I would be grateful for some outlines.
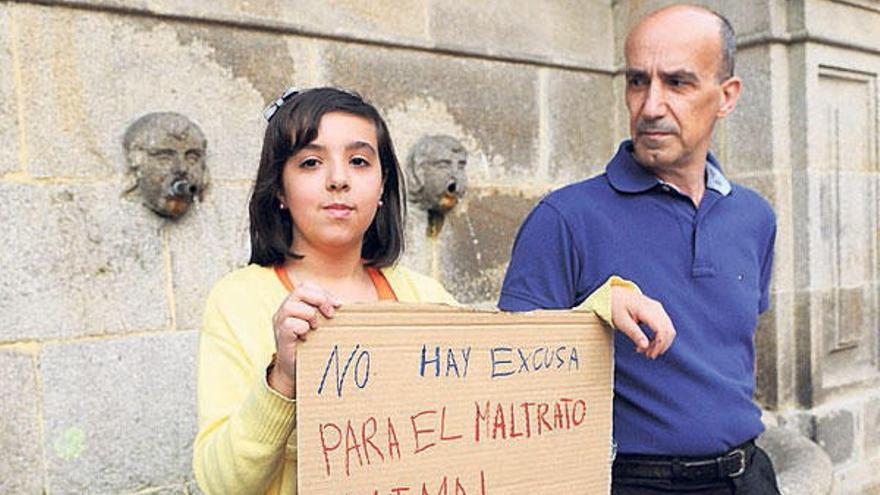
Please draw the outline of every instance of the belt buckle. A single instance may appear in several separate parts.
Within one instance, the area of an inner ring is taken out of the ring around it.
[[[743,474],[746,468],[746,458],[744,450],[740,448],[736,448],[724,457],[731,459],[739,459],[739,468],[734,472],[727,475],[731,478],[736,478]]]

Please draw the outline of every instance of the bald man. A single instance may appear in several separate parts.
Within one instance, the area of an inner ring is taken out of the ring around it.
[[[754,334],[759,314],[767,309],[776,224],[771,206],[755,192],[727,180],[709,149],[715,122],[733,112],[741,90],[741,80],[734,76],[735,35],[727,19],[702,7],[674,6],[650,13],[637,24],[625,40],[626,96],[631,139],[623,142],[602,175],[560,189],[546,196],[529,215],[518,233],[498,306],[508,311],[576,307],[593,291],[610,285],[611,323],[615,328],[615,361],[614,436],[619,450],[613,466],[612,493],[616,495],[673,493],[706,494],[778,494],[773,468],[767,455],[753,444],[762,431],[761,410],[752,400],[754,389]],[[675,327],[675,343],[664,353],[646,353],[639,341],[665,335],[645,315],[665,310]],[[625,286],[614,274],[636,283],[645,295]]]

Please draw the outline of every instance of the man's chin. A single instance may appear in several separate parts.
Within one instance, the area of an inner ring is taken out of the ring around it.
[[[664,161],[664,149],[655,147],[647,147],[636,144],[634,148],[634,152],[633,154],[636,160],[640,163],[647,166],[654,166],[662,164]]]

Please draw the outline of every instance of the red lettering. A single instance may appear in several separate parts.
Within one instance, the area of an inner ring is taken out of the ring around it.
[[[330,465],[328,453],[341,445],[342,435],[341,429],[336,424],[330,423],[319,425],[319,430],[323,454],[325,462],[326,475],[330,477]],[[327,444],[324,432],[329,426],[336,430],[337,436],[337,441],[332,447]]]
[[[579,426],[584,420],[586,413],[586,404],[584,400],[580,399],[574,403],[573,407],[572,416],[572,420],[575,426]],[[578,405],[582,406],[582,412],[578,420]]]
[[[443,406],[441,413],[441,421],[440,436],[440,440],[447,441],[461,439],[463,435],[446,436],[445,430],[446,418],[446,406]]]
[[[430,414],[436,414],[436,410],[425,410],[427,411],[422,411],[411,417],[411,421],[413,429],[415,444],[414,454],[417,454],[435,445],[434,441],[423,446],[419,447],[419,435],[427,433],[432,433],[436,430],[432,429],[419,429],[416,424],[416,420],[423,415]]]
[[[523,437],[523,432],[517,433],[516,430],[516,424],[514,410],[514,405],[511,401],[509,410],[510,410],[509,416],[511,424],[510,429],[510,437],[512,438]]]
[[[368,446],[372,448],[379,456],[382,461],[384,461],[384,456],[380,449],[371,441],[377,430],[377,422],[374,417],[370,417],[362,424],[362,442],[366,459],[368,465],[371,465],[370,456]],[[366,431],[368,424],[372,426],[369,436],[367,436]]]
[[[571,426],[571,412],[569,408],[569,404],[574,400],[566,398],[561,398],[560,400],[564,405],[566,424],[565,428],[570,430]]]
[[[354,450],[358,457],[358,464],[363,467],[363,462],[361,454],[361,446],[358,442],[356,434],[353,429],[350,420],[347,421],[346,438],[346,448],[345,459],[346,475],[350,477],[350,453]]]
[[[460,482],[459,478],[457,477],[456,476],[455,483],[455,495],[466,495],[466,491]]]
[[[489,401],[486,401],[485,414],[481,414],[480,407],[479,403],[475,402],[475,442],[480,442],[480,419],[484,419],[485,429],[488,430],[489,426],[489,413],[490,405]]]
[[[559,402],[556,402],[554,408],[554,427],[557,429],[561,429],[564,427],[563,420],[563,415],[561,407]]]
[[[406,487],[396,487],[391,489],[391,491],[394,495],[398,495],[401,493],[408,492],[410,488]]]
[[[526,438],[530,438],[531,434],[530,423],[530,414],[529,407],[536,404],[529,402],[525,402],[521,404],[521,406],[525,412],[526,426]]]
[[[401,456],[398,439],[390,417],[387,419],[388,441],[388,449],[389,459],[393,459],[394,455],[395,449],[397,453],[397,457],[399,460]]]
[[[539,421],[538,424],[538,435],[542,434],[542,425],[549,431],[553,431],[552,425],[547,421],[545,417],[549,410],[549,405],[546,403],[538,403],[537,406],[537,413]]]
[[[506,439],[506,427],[504,415],[504,410],[502,404],[498,404],[496,408],[496,412],[495,419],[493,425],[492,438],[495,439],[497,438],[497,433],[500,428],[501,434],[503,439]]]
[[[481,489],[481,495],[487,495],[488,491],[487,488],[487,482],[486,484],[485,476],[483,470],[480,471]]]

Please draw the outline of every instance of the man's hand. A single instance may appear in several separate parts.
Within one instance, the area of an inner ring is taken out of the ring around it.
[[[661,303],[627,287],[619,286],[612,286],[611,291],[611,305],[613,326],[628,336],[636,345],[636,351],[651,359],[655,359],[668,350],[676,336],[676,331],[669,317]],[[654,337],[651,341],[640,328],[638,323],[645,323],[654,333]]]

